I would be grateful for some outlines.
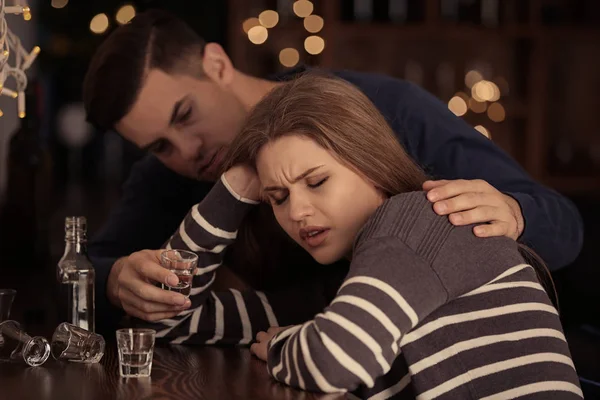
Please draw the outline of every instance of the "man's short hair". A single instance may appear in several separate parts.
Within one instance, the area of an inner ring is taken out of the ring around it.
[[[133,107],[148,71],[155,68],[170,74],[181,73],[201,77],[203,74],[201,62],[205,44],[204,40],[182,20],[167,12],[160,10],[150,10],[139,14],[129,23],[118,28],[101,44],[92,59],[83,83],[83,98],[88,121],[98,128],[105,130],[114,129],[115,124],[125,116]]]

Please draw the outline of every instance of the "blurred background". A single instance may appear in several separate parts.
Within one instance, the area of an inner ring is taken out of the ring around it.
[[[382,73],[412,81],[434,94],[454,112],[513,156],[534,178],[564,194],[578,206],[585,224],[585,248],[574,264],[554,274],[559,291],[561,310],[579,371],[600,381],[599,323],[600,319],[600,104],[600,0],[206,0],[200,1],[30,0],[31,20],[25,21],[22,16],[6,16],[10,27],[21,39],[27,50],[38,44],[42,51],[28,73],[30,81],[26,119],[18,119],[16,100],[0,95],[0,235],[0,286],[35,287],[38,297],[51,301],[48,279],[54,280],[54,267],[64,248],[64,216],[86,215],[91,235],[98,230],[117,199],[131,166],[143,155],[115,133],[96,132],[86,122],[81,97],[81,83],[94,50],[112,30],[148,8],[165,8],[180,16],[209,41],[222,43],[238,70],[263,77],[301,64]],[[47,311],[33,303],[19,306],[19,294],[14,310],[33,325],[48,318]],[[14,269],[33,268],[24,282],[14,282]]]

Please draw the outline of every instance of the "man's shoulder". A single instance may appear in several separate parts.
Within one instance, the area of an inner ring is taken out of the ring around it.
[[[446,110],[440,101],[434,96],[421,87],[409,81],[381,74],[360,72],[343,70],[344,71],[331,71],[334,75],[351,83],[360,89],[373,103],[386,119],[396,133],[402,135],[401,124],[410,116],[421,120],[433,115]]]
[[[404,120],[409,114],[423,118],[430,113],[433,108],[440,110],[444,108],[437,98],[418,85],[409,81],[380,73],[314,68],[309,68],[302,66],[278,75],[273,79],[281,81],[288,81],[299,75],[310,71],[322,73],[334,76],[351,83],[364,93],[386,119],[396,134],[402,136],[401,127]]]
[[[423,89],[411,82],[384,74],[367,72],[362,72],[347,70],[332,70],[332,74],[351,83],[360,89],[372,100],[384,101],[388,100],[397,101],[407,99]]]

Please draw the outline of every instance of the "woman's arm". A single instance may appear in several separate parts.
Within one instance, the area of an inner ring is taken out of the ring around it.
[[[349,274],[332,303],[312,320],[279,333],[268,344],[268,370],[275,379],[302,389],[325,392],[352,391],[361,384],[371,388],[376,378],[387,373],[400,351],[399,344],[402,338],[431,313],[449,301],[489,282],[510,266],[522,263],[516,251],[505,246],[512,241],[507,238],[477,239],[471,232],[469,227],[454,228],[445,217],[436,216],[422,193],[410,193],[387,201],[368,222],[357,239]],[[484,239],[490,246],[480,246]],[[491,257],[492,262],[481,262]],[[506,258],[502,253],[508,248]]]
[[[244,186],[226,173],[201,203],[192,208],[177,231],[166,243],[164,247],[194,251],[198,256],[198,270],[193,279],[192,289],[190,297],[191,307],[174,318],[151,323],[136,320],[136,325],[156,329],[158,339],[173,343],[196,344],[248,344],[259,331],[275,326],[300,323],[310,319],[327,305],[331,299],[322,283],[306,280],[281,290],[263,292],[251,290],[240,291],[232,289],[220,292],[210,291],[218,268],[222,264],[225,251],[236,239],[237,230],[247,213],[257,202],[238,195],[238,191],[244,193]],[[337,270],[323,275],[323,279],[342,281]]]
[[[227,171],[215,185],[202,202],[192,207],[177,230],[166,243],[164,247],[168,249],[179,249],[193,251],[198,255],[198,268],[193,279],[190,297],[191,307],[174,318],[160,321],[153,325],[157,332],[157,337],[176,343],[188,342],[192,337],[198,341],[198,334],[202,334],[204,343],[215,343],[225,339],[224,324],[224,310],[228,315],[236,312],[242,322],[241,330],[228,330],[228,339],[241,343],[248,343],[252,338],[247,303],[252,305],[251,313],[255,319],[264,320],[269,323],[277,323],[270,306],[264,297],[256,292],[253,299],[244,299],[238,291],[233,290],[221,296],[221,300],[211,295],[210,288],[215,279],[217,269],[222,263],[226,248],[235,241],[238,228],[246,215],[258,202],[244,197],[238,193],[240,186],[236,186],[237,192],[231,185],[226,174],[231,178],[231,171]]]
[[[361,384],[372,387],[376,378],[386,374],[400,351],[399,344],[401,337],[417,325],[422,319],[447,301],[447,292],[428,263],[395,237],[388,237],[368,240],[361,244],[352,261],[350,273],[333,302],[311,321],[291,328],[274,337],[269,343],[268,360],[268,370],[275,379],[292,386],[306,390],[325,392],[342,392],[355,390]]]

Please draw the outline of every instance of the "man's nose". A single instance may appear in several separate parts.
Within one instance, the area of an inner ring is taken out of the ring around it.
[[[179,141],[178,145],[181,156],[185,161],[193,162],[198,160],[201,156],[203,144],[202,140],[200,138],[190,137],[186,137]]]

